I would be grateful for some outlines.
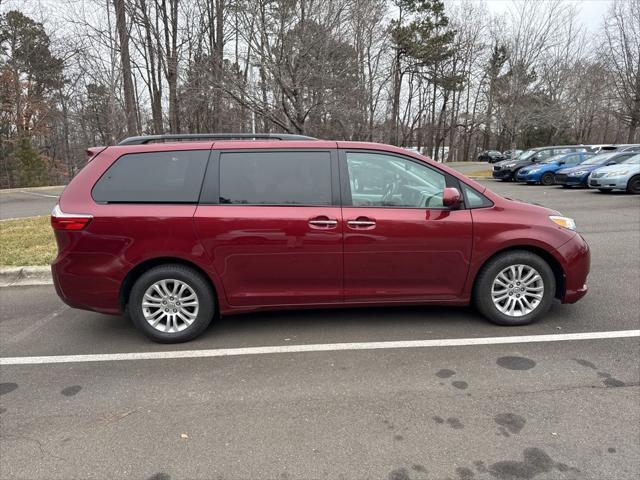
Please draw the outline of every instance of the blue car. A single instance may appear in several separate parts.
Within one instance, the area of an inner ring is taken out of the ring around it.
[[[520,182],[525,182],[528,184],[534,184],[538,183],[547,186],[555,184],[555,175],[557,171],[567,167],[574,167],[595,155],[590,152],[570,152],[553,156],[543,161],[520,169],[517,174],[516,180]]]
[[[589,158],[578,166],[575,166],[558,170],[555,175],[555,182],[565,188],[569,188],[574,186],[587,187],[587,183],[589,176],[592,172],[605,166],[614,165],[624,161],[637,154],[632,152],[615,152],[602,153]]]

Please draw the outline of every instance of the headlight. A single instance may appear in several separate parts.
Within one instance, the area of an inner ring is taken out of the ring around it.
[[[577,171],[569,173],[569,175],[574,176],[580,176],[585,174],[589,172],[585,170],[580,170],[578,171]]]
[[[536,173],[540,171],[542,169],[538,168],[537,168],[535,169],[530,170],[526,173]]]
[[[515,163],[510,163],[503,165],[503,168],[511,168],[515,166]]]
[[[564,228],[574,231],[576,231],[576,226],[575,222],[572,218],[561,216],[549,216],[550,220],[556,224]]]
[[[617,170],[619,171],[614,171],[606,173],[605,176],[606,177],[614,177],[627,175],[630,172],[627,170]]]

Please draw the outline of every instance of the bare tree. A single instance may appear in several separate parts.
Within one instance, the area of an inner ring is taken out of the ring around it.
[[[640,121],[640,0],[615,0],[611,7],[604,25],[604,30],[606,41],[604,48],[604,58],[611,67],[614,74],[613,83],[620,105],[620,114],[628,126],[627,143],[634,143],[637,131]]]

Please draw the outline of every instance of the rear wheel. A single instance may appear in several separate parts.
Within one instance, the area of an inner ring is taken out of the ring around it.
[[[182,265],[169,264],[155,267],[144,273],[134,284],[129,299],[128,310],[135,326],[153,340],[162,343],[178,343],[188,341],[200,335],[209,325],[215,312],[215,296],[208,282],[198,271]]]
[[[478,310],[491,322],[501,325],[515,326],[529,324],[539,319],[551,306],[555,293],[555,278],[552,270],[546,261],[539,256],[527,251],[516,250],[499,254],[484,265],[477,277],[474,290],[474,302]]]
[[[553,173],[549,172],[548,172],[544,174],[543,174],[540,180],[540,183],[545,186],[549,186],[554,184],[555,180],[555,177]]]
[[[635,175],[628,181],[627,188],[627,192],[634,194],[640,194],[640,175]]]

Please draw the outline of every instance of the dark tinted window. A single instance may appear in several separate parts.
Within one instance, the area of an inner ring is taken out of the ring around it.
[[[208,149],[189,151],[158,152],[123,155],[106,171],[93,188],[92,195],[95,201],[113,203],[197,203],[209,153]]]
[[[220,157],[220,203],[233,204],[304,205],[330,205],[332,196],[331,183],[331,164],[329,152],[268,152],[236,152],[222,153]]]

